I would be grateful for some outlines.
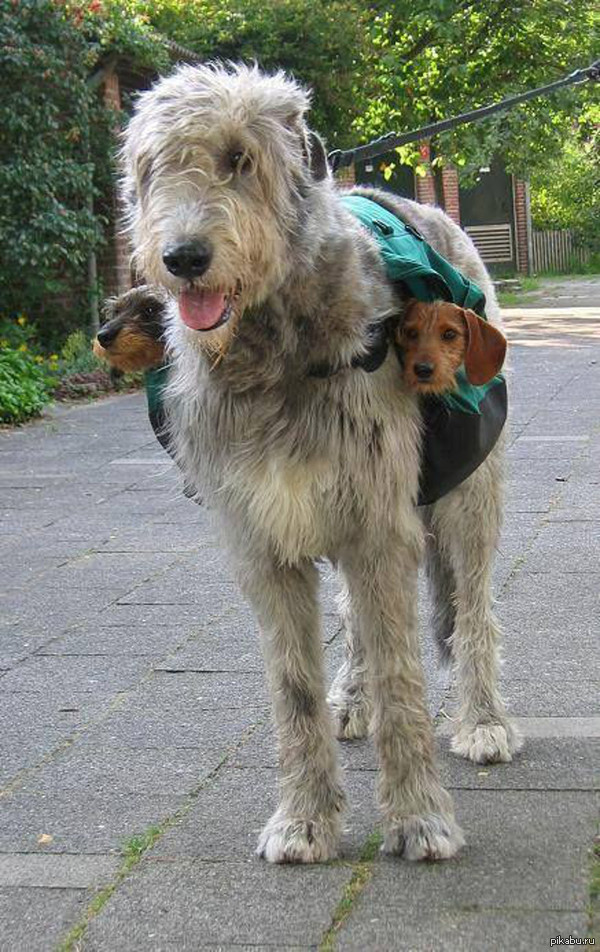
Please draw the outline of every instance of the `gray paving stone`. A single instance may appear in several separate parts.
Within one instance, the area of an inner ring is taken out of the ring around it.
[[[481,789],[596,790],[600,785],[600,740],[596,738],[552,738],[526,737],[524,747],[510,764],[476,765],[452,754],[450,750],[448,733],[445,728],[443,735],[438,729],[437,744],[437,760],[444,785],[450,788]],[[259,767],[274,769],[277,764],[277,750],[273,728],[266,724],[234,756],[231,766],[245,768]],[[378,762],[372,739],[339,743],[338,749],[340,761],[349,775],[354,771],[378,771]]]
[[[269,702],[264,676],[254,672],[245,673],[233,672],[208,672],[204,673],[187,671],[172,674],[165,671],[155,671],[153,678],[143,683],[131,696],[131,702],[140,711],[162,711],[165,717],[174,721],[192,712],[207,710],[255,710],[264,711]]]
[[[597,607],[598,603],[598,576],[579,574],[528,574],[525,570],[511,580],[498,605],[498,614],[503,627],[506,649],[505,676],[537,678],[600,680],[600,653],[598,649]]]
[[[0,934],[3,948],[9,952],[48,952],[56,947],[61,939],[84,912],[88,897],[84,889],[17,887],[13,888],[0,888]]]
[[[24,853],[18,854],[0,855],[0,887],[28,887],[77,888],[86,888],[93,885],[98,885],[110,880],[118,868],[120,861],[117,857],[107,856],[43,854]]]
[[[557,716],[578,717],[597,716],[600,712],[600,680],[572,680],[546,677],[542,679],[534,676],[530,679],[511,677],[502,679],[501,683],[504,696],[508,701],[510,713],[520,716]]]
[[[454,798],[457,816],[465,833],[467,845],[455,859],[440,864],[410,864],[391,857],[382,857],[376,861],[372,880],[361,898],[374,918],[378,910],[400,904],[404,914],[415,914],[423,910],[460,910],[585,911],[588,903],[587,884],[588,845],[592,840],[597,819],[596,796],[590,792],[475,791],[456,791]]]
[[[17,725],[24,730],[52,727],[62,730],[66,727],[72,730],[78,730],[108,710],[113,700],[113,696],[99,692],[77,693],[65,696],[55,694],[51,696],[40,693],[12,693],[3,695],[0,691],[0,731],[7,730]]]
[[[24,727],[13,721],[12,725],[5,726],[0,737],[0,786],[6,786],[14,777],[20,771],[34,766],[42,761],[45,757],[65,743],[72,734],[72,730],[67,725],[61,730],[54,727],[43,727],[35,726]]]
[[[191,811],[161,838],[150,854],[152,858],[194,857],[208,861],[245,861],[253,855],[259,833],[277,806],[277,779],[275,769],[248,768],[226,768],[200,792]],[[348,809],[344,819],[344,829],[339,856],[345,860],[358,859],[366,839],[381,821],[375,803],[375,780],[371,774],[355,772],[345,775],[344,786],[348,800]]]
[[[574,525],[554,523],[544,527],[539,533],[531,549],[527,554],[526,567],[528,573],[548,573],[552,572],[563,573],[600,573],[600,523],[585,523]],[[600,591],[600,576],[597,581]]]
[[[156,669],[225,672],[229,671],[248,672],[252,671],[262,673],[264,669],[264,664],[260,649],[258,635],[249,624],[233,626],[220,622],[210,626],[212,631],[197,633],[183,646],[157,663]]]
[[[119,852],[131,837],[159,824],[178,810],[185,801],[184,796],[132,794],[127,795],[113,791],[100,796],[84,791],[72,790],[45,794],[26,794],[19,791],[2,799],[2,822],[0,826],[0,853],[36,853],[105,854]],[[52,836],[52,841],[44,846],[37,842],[41,835]]]
[[[125,690],[135,684],[150,668],[150,662],[144,657],[131,657],[114,659],[108,656],[73,657],[67,665],[61,657],[47,656],[38,656],[26,661],[8,672],[2,683],[2,692],[27,692],[46,693],[50,691],[54,696],[65,697],[75,694],[97,691],[114,694]]]
[[[345,866],[271,867],[255,858],[245,863],[208,863],[191,860],[181,860],[177,862],[145,861],[132,878],[126,882],[91,924],[86,942],[88,952],[105,952],[118,948],[120,952],[173,949],[190,950],[198,948],[198,936],[204,944],[225,948],[239,944],[284,948],[289,945],[316,946],[328,926],[342,888],[352,872]]]
[[[148,747],[143,749],[110,747],[105,748],[75,747],[25,778],[20,787],[23,793],[48,795],[52,794],[102,796],[116,790],[125,795],[157,795],[178,797],[188,794],[220,764],[227,747],[222,744],[209,748]]]
[[[74,629],[45,643],[38,651],[38,655],[87,656],[103,655],[118,656],[148,656],[152,658],[161,658],[173,651],[186,637],[185,631],[177,627],[144,625],[137,626],[101,627],[91,623],[83,630]]]
[[[560,936],[584,937],[587,933],[587,919],[584,913],[530,912],[517,910],[480,912],[473,908],[441,909],[430,907],[425,917],[421,911],[405,912],[403,898],[399,896],[395,905],[373,907],[366,901],[360,900],[351,918],[341,930],[335,948],[341,952],[364,952],[368,950],[403,952],[495,952],[500,948],[507,948],[514,952],[531,952],[538,949],[550,949],[550,939]]]
[[[200,749],[225,749],[237,742],[244,732],[262,715],[260,710],[243,708],[200,710],[188,701],[187,710],[183,710],[177,718],[166,716],[158,703],[152,708],[139,707],[137,697],[131,696],[124,701],[119,708],[99,723],[89,728],[79,742],[81,751],[89,748],[112,747],[161,750],[170,747]]]
[[[132,604],[122,604],[116,603],[95,614],[94,618],[101,627],[122,627],[143,626],[166,627],[180,626],[184,629],[196,629],[213,615],[219,615],[219,605],[215,606],[214,613],[196,605]]]

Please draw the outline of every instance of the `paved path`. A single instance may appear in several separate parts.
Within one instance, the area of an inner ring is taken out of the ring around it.
[[[441,716],[439,758],[469,844],[459,858],[444,864],[415,866],[377,854],[373,756],[369,742],[342,747],[352,811],[340,861],[315,868],[272,868],[253,857],[254,840],[275,803],[274,755],[254,625],[237,592],[204,512],[181,496],[178,481],[149,430],[141,396],[128,396],[56,411],[42,422],[0,435],[3,601],[0,659],[0,948],[9,952],[35,952],[60,947],[108,952],[247,948],[373,950],[546,950],[552,936],[584,936],[589,926],[589,853],[597,827],[600,714],[598,595],[600,580],[600,282],[581,301],[561,300],[559,310],[507,311],[513,353],[513,411],[507,520],[495,573],[499,614],[507,634],[503,685],[528,739],[513,765],[479,768],[451,757]],[[452,712],[451,692],[438,677],[425,631],[424,645],[433,711]],[[324,579],[328,668],[333,672],[341,651],[332,600],[333,581]]]

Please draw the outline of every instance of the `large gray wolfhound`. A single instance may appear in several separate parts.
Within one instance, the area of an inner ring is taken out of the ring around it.
[[[426,705],[417,631],[417,570],[425,553],[434,601],[436,636],[455,664],[461,699],[452,749],[475,761],[509,761],[518,743],[497,686],[498,629],[491,608],[490,567],[500,525],[502,466],[496,449],[467,481],[430,507],[417,509],[421,433],[419,403],[407,390],[393,349],[372,374],[350,364],[368,349],[372,328],[403,308],[402,296],[387,278],[375,240],[343,206],[328,170],[322,143],[305,125],[309,95],[283,74],[267,76],[255,67],[182,67],[141,96],[124,138],[124,190],[138,271],[174,295],[167,335],[173,362],[168,409],[174,453],[187,478],[217,511],[240,582],[258,618],[272,696],[280,753],[280,805],[260,835],[259,853],[271,862],[315,862],[336,856],[345,800],[334,739],[360,737],[372,727],[380,761],[379,797],[384,819],[384,849],[414,860],[450,858],[464,842],[449,795],[441,786],[434,758],[433,727]],[[388,205],[487,293],[489,319],[500,320],[493,287],[470,241],[441,211],[388,196]],[[316,560],[326,557],[338,566],[346,589],[347,658],[327,699],[322,650]],[[338,370],[326,376],[314,371],[325,364]]]

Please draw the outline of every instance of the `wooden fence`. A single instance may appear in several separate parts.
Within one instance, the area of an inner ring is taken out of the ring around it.
[[[543,272],[568,272],[574,270],[575,266],[585,264],[589,256],[588,252],[577,245],[572,232],[568,230],[555,230],[539,231],[533,230],[532,234],[533,266],[534,273]]]

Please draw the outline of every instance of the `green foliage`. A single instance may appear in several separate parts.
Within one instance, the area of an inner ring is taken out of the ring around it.
[[[597,253],[600,249],[600,106],[590,105],[585,109],[557,157],[551,160],[545,168],[534,170],[531,181],[531,205],[533,224],[540,229],[570,229],[578,235],[581,242]]]
[[[0,126],[4,132],[0,163],[0,295],[4,312],[14,315],[23,310],[35,316],[45,346],[54,346],[75,325],[87,325],[90,315],[87,268],[89,255],[103,246],[114,173],[115,128],[119,117],[105,107],[91,78],[108,53],[128,54],[137,64],[167,67],[168,57],[164,44],[137,15],[93,1],[80,5],[55,0],[0,0],[0,74],[3,92],[0,102]]]
[[[362,97],[357,97],[354,89],[356,72],[360,67],[363,32],[361,22],[363,4],[348,0],[205,0],[130,0],[125,6],[129,15],[135,14],[162,34],[191,50],[203,59],[258,61],[264,69],[284,68],[314,91],[312,122],[334,145],[349,145],[352,141],[351,121],[363,106]],[[111,9],[125,7],[120,0],[109,0]]]
[[[45,368],[29,353],[6,346],[0,352],[0,423],[19,423],[34,415],[38,414],[49,401],[48,380]]]
[[[94,355],[92,349],[92,342],[87,334],[82,330],[78,330],[69,335],[60,352],[57,370],[60,376],[77,373],[87,373],[95,371],[102,367],[101,362]]]
[[[395,129],[410,129],[503,99],[507,95],[547,83],[593,60],[598,47],[599,15],[595,0],[531,0],[506,4],[503,0],[482,0],[476,4],[466,0],[398,0],[368,4],[365,22],[368,34],[364,65],[357,79],[356,90],[365,103],[355,124],[356,133],[367,138]],[[468,181],[481,165],[489,165],[492,155],[502,153],[511,171],[527,174],[559,151],[571,121],[594,92],[571,89],[537,100],[480,123],[463,126],[438,137],[435,148],[439,155],[454,162]],[[408,157],[414,166],[420,162],[416,146]]]
[[[61,297],[68,295],[81,305],[85,289],[87,254],[101,243],[102,230],[90,204],[95,191],[89,136],[90,122],[100,109],[95,95],[86,82],[93,59],[84,35],[48,0],[0,0],[0,39],[3,94],[0,100],[0,123],[4,135],[0,167],[0,228],[3,238],[0,248],[0,293],[4,307],[10,314],[24,310],[35,315],[44,331],[52,321]]]

